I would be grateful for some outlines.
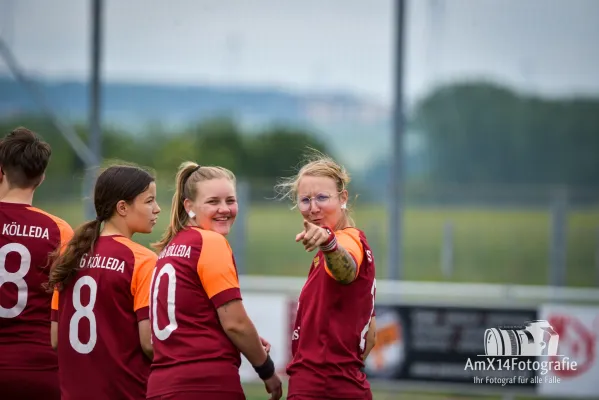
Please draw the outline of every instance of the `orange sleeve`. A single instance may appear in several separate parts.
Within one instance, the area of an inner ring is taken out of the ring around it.
[[[55,289],[52,296],[51,305],[51,321],[58,321],[59,298],[59,291]]]
[[[138,321],[141,321],[149,318],[149,297],[152,273],[153,273],[157,260],[157,255],[145,248],[135,250],[135,264],[131,284],[131,292],[134,297],[134,310],[136,313]]]
[[[363,260],[364,252],[364,248],[359,236],[359,231],[352,228],[334,232],[339,246],[343,247],[352,257],[356,263],[357,270],[356,271],[356,277],[359,272]],[[325,262],[325,268],[329,276],[333,277],[328,267]]]
[[[151,281],[151,277],[157,261],[158,255],[147,248],[129,239],[122,237],[115,237],[115,240],[128,247],[133,253],[135,261],[130,287],[131,293],[133,296],[133,310],[135,311],[138,322],[149,318],[149,297]]]
[[[70,225],[64,221],[60,220],[56,221],[60,231],[60,248],[61,246],[60,254],[62,254],[66,249],[67,245],[72,238],[74,234],[74,232]]]
[[[232,251],[225,237],[220,234],[215,232],[202,230],[201,232],[203,241],[200,255],[197,265],[197,272],[204,289],[216,308],[221,306],[228,302],[241,298],[237,272],[234,261]]]
[[[29,209],[47,216],[56,224],[59,230],[60,234],[60,249],[61,247],[60,254],[66,250],[66,246],[73,236],[74,232],[70,225],[62,219],[57,217],[42,210],[34,207],[30,207]]]

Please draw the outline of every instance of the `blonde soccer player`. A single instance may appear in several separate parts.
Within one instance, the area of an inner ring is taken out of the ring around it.
[[[243,305],[233,253],[226,238],[232,227],[238,212],[235,175],[227,169],[215,166],[201,166],[191,161],[181,165],[176,178],[176,191],[173,197],[170,224],[162,239],[156,246],[160,253],[152,281],[151,302],[152,335],[155,356],[148,384],[148,399],[153,400],[241,400],[245,398],[238,373],[243,353],[264,383],[271,400],[279,400],[282,395],[282,385],[268,352],[269,345],[259,336]]]
[[[292,337],[292,359],[286,368],[289,377],[288,400],[302,400],[344,398],[349,399],[372,399],[370,385],[362,371],[365,359],[374,343],[373,320],[376,284],[374,258],[364,232],[357,228],[350,214],[348,185],[350,178],[345,168],[326,155],[315,152],[311,158],[304,164],[296,175],[282,180],[276,188],[282,195],[291,199],[299,210],[298,231],[295,240],[309,252],[316,252],[310,263],[308,276],[300,294],[297,314]]]

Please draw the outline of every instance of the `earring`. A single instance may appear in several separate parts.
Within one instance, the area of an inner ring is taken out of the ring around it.
[[[192,210],[191,209],[188,213],[189,218],[193,219],[193,217],[194,219],[196,215],[194,211]]]
[[[344,209],[344,211],[347,207],[346,203],[344,203],[341,205],[341,209]]]

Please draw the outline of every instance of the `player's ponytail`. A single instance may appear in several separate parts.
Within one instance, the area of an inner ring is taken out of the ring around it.
[[[61,248],[57,249],[53,257],[55,261],[51,269],[47,286],[47,291],[52,292],[55,288],[61,290],[65,284],[69,282],[79,268],[79,264],[83,256],[91,250],[99,235],[102,221],[98,217],[96,219],[85,223],[78,227],[73,236],[62,253],[60,255]]]
[[[180,165],[176,178],[176,188],[172,200],[171,208],[170,223],[159,242],[153,243],[152,245],[159,253],[165,248],[175,235],[183,229],[189,221],[189,217],[184,207],[184,200],[187,198],[195,198],[194,189],[197,178],[188,185],[188,181],[193,173],[199,170],[200,166],[193,162],[185,162]]]
[[[51,292],[55,289],[61,290],[82,266],[85,255],[91,253],[101,232],[102,223],[111,219],[116,213],[117,204],[122,201],[131,204],[137,196],[147,190],[150,184],[154,181],[154,177],[146,170],[134,165],[121,165],[110,166],[99,175],[94,188],[94,205],[96,213],[96,218],[83,224],[77,228],[73,236],[64,248],[57,249],[52,256],[53,262],[50,271],[49,280],[45,286],[47,290]]]

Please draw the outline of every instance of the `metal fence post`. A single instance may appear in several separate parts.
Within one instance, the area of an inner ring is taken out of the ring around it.
[[[565,286],[566,282],[566,240],[568,197],[566,188],[560,187],[553,192],[552,197],[551,220],[550,260],[550,286]]]
[[[238,181],[237,186],[238,214],[232,233],[233,235],[232,245],[234,253],[238,274],[247,274],[247,256],[246,252],[247,246],[247,221],[249,217],[250,187],[248,182],[244,181]]]
[[[443,276],[447,279],[452,277],[454,272],[454,226],[452,221],[446,221],[443,227],[442,245],[441,254],[441,269]]]

